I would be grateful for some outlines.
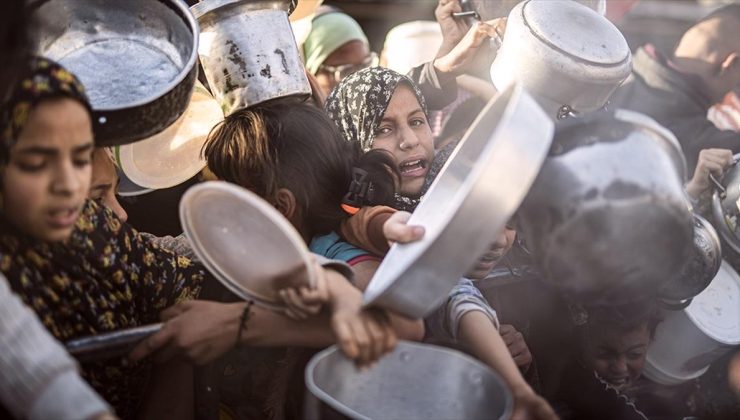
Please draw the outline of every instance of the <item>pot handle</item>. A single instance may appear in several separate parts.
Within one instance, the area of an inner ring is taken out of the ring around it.
[[[688,307],[691,303],[693,298],[689,298],[678,302],[670,302],[663,299],[659,299],[659,306],[667,310],[678,311],[682,310]]]
[[[718,192],[719,192],[720,198],[725,198],[726,196],[726,188],[718,181],[714,175],[710,173],[708,176],[711,183],[713,183]]]

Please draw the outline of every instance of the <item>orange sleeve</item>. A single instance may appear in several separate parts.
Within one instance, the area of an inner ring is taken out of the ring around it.
[[[369,252],[376,255],[382,256],[386,254],[389,248],[388,243],[383,233],[383,224],[397,211],[391,207],[381,206],[375,206],[371,207],[363,207],[354,215],[343,221],[340,227],[341,236],[348,242]]]

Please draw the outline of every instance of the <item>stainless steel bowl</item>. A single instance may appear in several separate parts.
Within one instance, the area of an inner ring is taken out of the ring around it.
[[[400,342],[392,353],[380,359],[377,365],[366,371],[361,371],[334,346],[314,356],[306,368],[305,377],[307,387],[310,393],[307,406],[307,420],[326,418],[313,396],[341,415],[356,419],[507,419],[511,415],[513,399],[502,379],[488,367],[466,355],[456,351],[435,346]]]
[[[41,21],[37,53],[60,63],[76,75],[85,86],[92,105],[94,129],[98,145],[109,146],[131,143],[157,134],[172,124],[184,111],[188,105],[197,74],[197,46],[199,30],[196,22],[183,0],[135,0],[119,1],[97,0],[47,0],[35,12],[35,16]]]
[[[124,356],[132,350],[140,341],[157,332],[162,329],[163,323],[152,324],[119,330],[112,332],[78,338],[66,342],[65,344],[67,351],[81,362],[99,361]]]
[[[460,143],[410,219],[409,224],[425,226],[425,237],[419,242],[393,246],[382,262],[365,292],[365,304],[384,307],[413,318],[421,318],[440,305],[457,282],[489,247],[519,206],[533,182],[549,150],[553,131],[553,123],[531,97],[518,85],[512,86],[488,104]]]

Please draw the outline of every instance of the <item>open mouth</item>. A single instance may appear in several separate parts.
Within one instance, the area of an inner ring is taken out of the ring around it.
[[[606,378],[607,382],[614,387],[619,388],[627,386],[629,382],[629,378]]]
[[[403,162],[399,165],[399,170],[403,177],[412,177],[425,176],[427,171],[428,165],[427,161],[423,159],[416,159]]]
[[[49,220],[52,227],[57,228],[66,228],[70,227],[74,225],[78,217],[79,213],[79,209],[75,207],[66,207],[54,209],[49,212]]]

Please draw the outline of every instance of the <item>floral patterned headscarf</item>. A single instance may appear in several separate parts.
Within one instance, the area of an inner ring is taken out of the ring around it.
[[[411,79],[392,70],[380,67],[371,67],[354,73],[344,79],[336,86],[327,99],[325,105],[325,110],[336,125],[346,140],[358,142],[365,153],[372,148],[376,131],[385,113],[393,94],[400,83],[406,83],[415,94],[424,113],[428,115],[426,104],[422,94],[418,87]]]
[[[17,81],[7,102],[3,103],[0,109],[0,164],[6,164],[9,157],[10,150],[17,140],[28,121],[30,113],[38,104],[44,100],[61,97],[66,97],[79,101],[89,112],[91,108],[83,86],[75,76],[60,65],[47,59],[39,58],[33,58],[26,70]]]

